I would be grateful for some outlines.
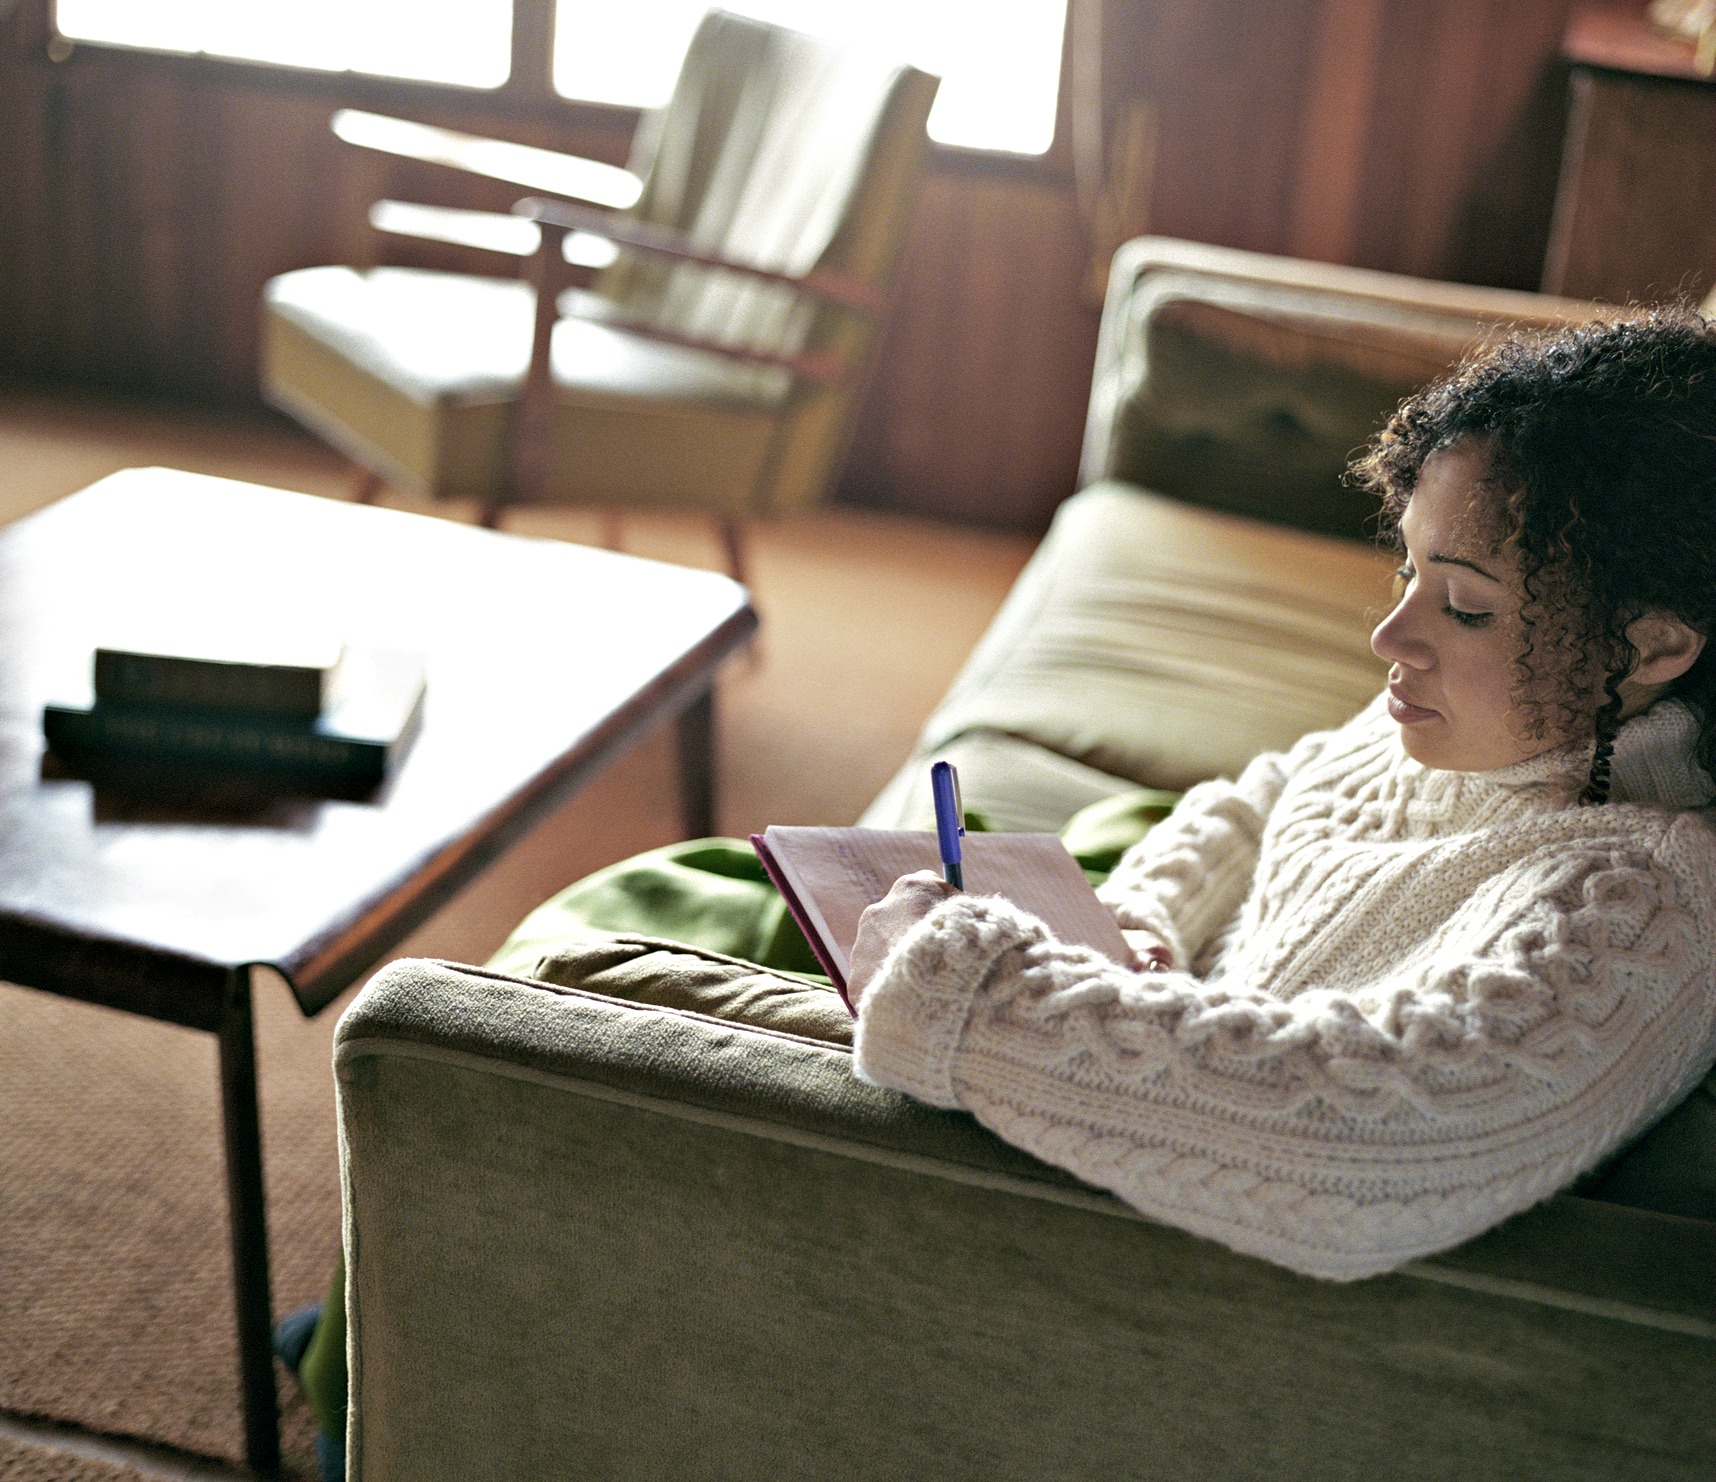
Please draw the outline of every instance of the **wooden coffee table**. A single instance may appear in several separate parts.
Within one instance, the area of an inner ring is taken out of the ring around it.
[[[564,798],[660,722],[677,716],[687,836],[713,832],[712,679],[757,627],[745,590],[725,577],[556,542],[530,540],[433,519],[158,468],[121,472],[0,531],[0,979],[210,1032],[218,1037],[246,1454],[259,1472],[278,1467],[278,1431],[251,998],[251,968],[267,965],[285,977],[305,1015],[314,1015]],[[423,652],[429,680],[422,727],[393,776],[365,802],[286,797],[245,785],[131,779],[98,787],[61,772],[43,752],[39,709],[88,659],[95,637],[123,632],[127,613],[176,614],[207,625],[259,607],[336,619],[350,638]]]

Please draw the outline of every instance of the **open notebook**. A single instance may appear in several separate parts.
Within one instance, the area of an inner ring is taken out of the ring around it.
[[[941,866],[934,832],[773,826],[750,838],[766,871],[781,893],[826,972],[844,997],[851,952],[863,909],[884,897],[899,875]],[[1060,941],[1087,945],[1123,964],[1130,961],[1130,951],[1111,913],[1098,900],[1079,866],[1054,834],[973,833],[962,839],[966,893],[1001,895],[1043,920]]]

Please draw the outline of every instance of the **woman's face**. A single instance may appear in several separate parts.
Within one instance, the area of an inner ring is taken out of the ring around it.
[[[1490,771],[1544,752],[1561,742],[1557,734],[1531,737],[1513,695],[1520,676],[1514,661],[1525,645],[1518,614],[1523,598],[1510,558],[1492,549],[1481,514],[1492,495],[1483,484],[1488,462],[1482,443],[1468,438],[1426,458],[1399,528],[1406,547],[1404,594],[1393,611],[1372,633],[1372,650],[1390,664],[1388,706],[1408,754],[1426,766],[1454,771]]]

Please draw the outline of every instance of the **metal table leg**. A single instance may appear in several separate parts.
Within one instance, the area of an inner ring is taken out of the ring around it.
[[[279,1413],[272,1354],[272,1320],[266,1218],[256,1074],[250,968],[231,971],[219,1044],[232,1260],[246,1455],[249,1466],[259,1473],[274,1473],[279,1468]]]
[[[715,833],[715,728],[713,691],[711,687],[691,703],[678,719],[678,745],[682,806],[687,839],[703,838]]]

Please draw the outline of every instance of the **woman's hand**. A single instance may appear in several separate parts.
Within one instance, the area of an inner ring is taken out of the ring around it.
[[[863,911],[851,955],[846,992],[855,1010],[895,944],[948,897],[961,893],[932,871],[921,871],[899,877],[885,897]]]
[[[1136,968],[1142,972],[1159,972],[1171,970],[1174,964],[1171,950],[1162,939],[1150,931],[1139,929],[1123,929],[1122,934],[1132,950]]]

